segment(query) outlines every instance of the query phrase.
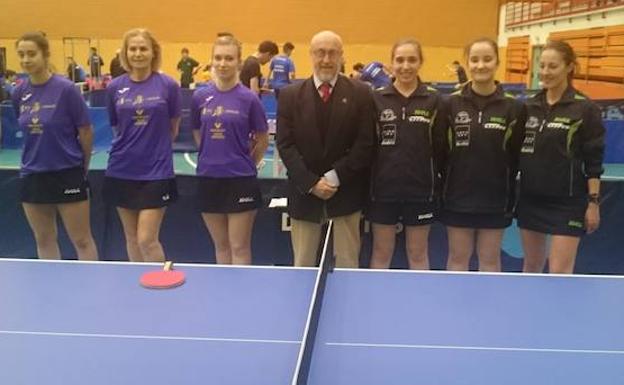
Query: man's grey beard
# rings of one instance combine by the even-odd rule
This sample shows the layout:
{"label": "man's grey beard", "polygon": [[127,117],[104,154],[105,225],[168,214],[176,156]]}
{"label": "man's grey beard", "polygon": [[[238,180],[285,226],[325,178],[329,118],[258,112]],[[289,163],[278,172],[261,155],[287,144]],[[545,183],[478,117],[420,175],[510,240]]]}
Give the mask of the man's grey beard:
{"label": "man's grey beard", "polygon": [[336,75],[337,73],[330,74],[324,73],[317,73],[317,76],[320,81],[324,82],[328,82],[332,80]]}

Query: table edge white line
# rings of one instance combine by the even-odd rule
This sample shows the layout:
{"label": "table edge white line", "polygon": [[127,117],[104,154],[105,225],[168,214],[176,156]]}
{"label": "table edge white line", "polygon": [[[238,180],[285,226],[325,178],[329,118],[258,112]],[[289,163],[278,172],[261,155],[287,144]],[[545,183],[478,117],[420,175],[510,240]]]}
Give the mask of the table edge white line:
{"label": "table edge white line", "polygon": [[600,350],[578,349],[563,349],[541,348],[528,348],[506,347],[467,346],[439,345],[407,344],[383,344],[361,343],[327,342],[324,344],[328,346],[353,347],[384,348],[407,349],[429,349],[452,350],[468,350],[491,351],[529,352],[562,353],[593,354],[624,354],[624,350]]}
{"label": "table edge white line", "polygon": [[90,333],[49,332],[39,331],[0,330],[0,335],[28,335],[41,336],[64,337],[99,338],[122,339],[135,339],[158,340],[202,341],[219,342],[248,343],[283,344],[301,344],[301,341],[289,340],[252,339],[236,338],[195,337],[185,336],[171,336],[149,335],[114,334]]}
{"label": "table edge white line", "polygon": [[[148,262],[112,261],[92,261],[70,260],[48,260],[33,258],[6,258],[0,257],[0,263],[7,262],[41,263],[42,264],[46,263],[77,264],[82,264],[87,265],[91,264],[100,265],[114,265],[137,266],[155,266],[162,267],[164,263]],[[264,269],[287,270],[316,270],[319,268],[311,267],[277,266],[271,265],[222,265],[206,263],[174,263],[174,267],[198,267],[205,268],[228,269]]]}
{"label": "table edge white line", "polygon": [[[557,278],[582,278],[605,279],[624,279],[624,275],[606,274],[548,274],[516,272],[498,272],[461,271],[429,270],[391,269],[347,268],[335,268],[334,271],[343,272],[374,273],[409,274],[434,275],[457,275],[480,276],[524,277]],[[70,260],[48,260],[33,258],[8,258],[0,257],[0,263],[5,262],[44,263],[88,264],[115,265],[142,266],[155,266],[162,267],[163,263],[147,262],[113,261],[92,261]],[[316,271],[319,267],[306,267],[263,265],[223,265],[204,263],[174,263],[174,267],[192,267],[226,269],[263,269],[286,270],[309,270]]]}
{"label": "table edge white line", "polygon": [[557,274],[535,273],[513,272],[491,272],[469,271],[426,270],[394,269],[342,268],[335,268],[334,271],[341,272],[377,273],[410,274],[433,275],[457,275],[480,276],[524,277],[558,278],[584,278],[607,279],[624,279],[624,275],[604,274]]}

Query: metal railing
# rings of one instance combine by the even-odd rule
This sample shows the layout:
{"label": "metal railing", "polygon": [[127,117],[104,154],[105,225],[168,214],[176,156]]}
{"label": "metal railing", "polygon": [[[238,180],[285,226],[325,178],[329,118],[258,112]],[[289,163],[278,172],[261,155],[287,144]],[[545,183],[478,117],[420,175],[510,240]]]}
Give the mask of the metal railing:
{"label": "metal railing", "polygon": [[624,7],[624,0],[544,0],[540,1],[532,0],[526,1],[511,1],[507,2],[505,20],[506,27],[512,27],[542,21],[569,17],[581,14],[586,14],[608,10],[613,8]]}

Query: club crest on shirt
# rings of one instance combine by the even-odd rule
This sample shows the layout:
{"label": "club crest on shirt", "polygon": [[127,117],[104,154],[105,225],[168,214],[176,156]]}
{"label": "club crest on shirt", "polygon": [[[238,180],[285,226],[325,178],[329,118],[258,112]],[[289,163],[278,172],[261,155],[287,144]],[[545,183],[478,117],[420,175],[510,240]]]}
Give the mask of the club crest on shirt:
{"label": "club crest on shirt", "polygon": [[223,140],[225,137],[224,132],[225,134],[225,129],[222,128],[222,122],[215,122],[213,128],[210,129],[211,135],[211,139]]}
{"label": "club crest on shirt", "polygon": [[539,119],[535,116],[530,116],[527,120],[525,126],[528,129],[537,129],[539,126]]}
{"label": "club crest on shirt", "polygon": [[137,95],[135,99],[132,104],[135,105],[142,104],[144,99],[142,95]]}
{"label": "club crest on shirt", "polygon": [[31,119],[31,123],[28,124],[28,126],[30,134],[41,134],[43,131],[43,126],[40,122],[40,120],[38,116],[33,116]]}
{"label": "club crest on shirt", "polygon": [[224,110],[223,106],[219,105],[221,106],[217,106],[213,111],[212,114],[213,118],[215,116],[221,116],[223,114]]}
{"label": "club crest on shirt", "polygon": [[392,109],[385,109],[381,112],[380,117],[380,121],[383,122],[389,122],[394,121],[398,118]]}
{"label": "club crest on shirt", "polygon": [[455,123],[458,124],[467,124],[471,123],[472,119],[471,119],[469,114],[465,111],[461,111],[459,112],[458,112],[455,118]]}
{"label": "club crest on shirt", "polygon": [[136,126],[146,126],[148,123],[149,117],[150,116],[145,114],[145,110],[142,108],[137,108],[135,111],[135,115],[132,117]]}
{"label": "club crest on shirt", "polygon": [[40,111],[41,107],[40,103],[38,102],[34,102],[31,111],[32,113],[36,113],[36,112]]}

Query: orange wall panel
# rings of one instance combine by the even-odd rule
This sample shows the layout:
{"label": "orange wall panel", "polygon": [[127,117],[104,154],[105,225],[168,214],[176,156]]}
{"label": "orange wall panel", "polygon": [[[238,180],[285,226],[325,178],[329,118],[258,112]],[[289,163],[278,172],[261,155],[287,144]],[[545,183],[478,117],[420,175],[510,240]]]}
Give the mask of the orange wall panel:
{"label": "orange wall panel", "polygon": [[462,46],[468,39],[484,35],[495,37],[498,19],[498,0],[481,0],[477,2],[469,0],[425,0],[400,2],[384,0],[374,1],[336,0],[279,0],[261,1],[251,0],[215,2],[184,0],[157,2],[150,0],[97,0],[67,0],[61,1],[37,0],[4,1],[0,15],[0,38],[13,38],[28,30],[44,30],[50,37],[81,36],[103,39],[118,39],[125,30],[141,25],[153,30],[160,39],[175,42],[211,42],[218,31],[230,31],[243,41],[259,41],[266,38],[283,41],[307,42],[314,33],[322,29],[333,29],[342,35],[347,44],[389,44],[402,36],[414,36],[427,45],[442,46]]}

